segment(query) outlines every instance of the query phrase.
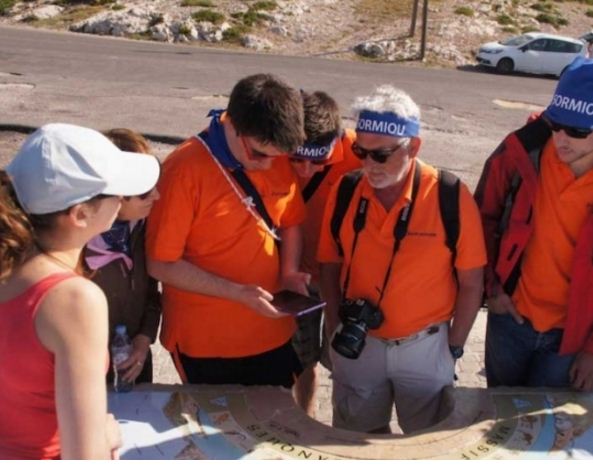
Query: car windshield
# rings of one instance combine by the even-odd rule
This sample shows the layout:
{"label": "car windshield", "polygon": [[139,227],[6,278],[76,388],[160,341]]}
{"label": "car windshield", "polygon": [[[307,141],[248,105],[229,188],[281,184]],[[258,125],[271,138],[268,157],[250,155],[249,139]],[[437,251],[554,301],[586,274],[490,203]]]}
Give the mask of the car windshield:
{"label": "car windshield", "polygon": [[501,42],[502,45],[509,46],[519,46],[523,45],[533,39],[533,37],[528,35],[523,35],[519,36],[516,36],[509,39],[503,42]]}

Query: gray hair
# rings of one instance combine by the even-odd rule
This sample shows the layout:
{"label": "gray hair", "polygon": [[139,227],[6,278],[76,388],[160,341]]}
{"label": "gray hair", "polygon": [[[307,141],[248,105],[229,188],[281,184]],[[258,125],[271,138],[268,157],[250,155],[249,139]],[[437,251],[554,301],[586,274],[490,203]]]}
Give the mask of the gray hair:
{"label": "gray hair", "polygon": [[420,110],[418,106],[407,93],[402,90],[389,85],[381,85],[375,89],[373,93],[367,96],[357,97],[352,107],[354,113],[354,117],[357,118],[361,112],[365,110],[383,113],[387,112],[395,114],[403,118],[420,120]]}

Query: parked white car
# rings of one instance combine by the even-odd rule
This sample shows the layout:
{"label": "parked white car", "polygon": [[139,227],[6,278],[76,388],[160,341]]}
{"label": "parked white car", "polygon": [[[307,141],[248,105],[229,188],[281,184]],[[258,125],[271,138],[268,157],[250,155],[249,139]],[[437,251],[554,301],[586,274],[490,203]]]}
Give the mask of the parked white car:
{"label": "parked white car", "polygon": [[586,46],[584,41],[568,37],[542,33],[528,33],[519,36],[513,37],[503,42],[492,42],[481,45],[476,58],[479,64],[495,68],[498,72],[506,74],[516,71],[538,74],[549,74],[559,76],[570,63],[578,56],[586,56]]}

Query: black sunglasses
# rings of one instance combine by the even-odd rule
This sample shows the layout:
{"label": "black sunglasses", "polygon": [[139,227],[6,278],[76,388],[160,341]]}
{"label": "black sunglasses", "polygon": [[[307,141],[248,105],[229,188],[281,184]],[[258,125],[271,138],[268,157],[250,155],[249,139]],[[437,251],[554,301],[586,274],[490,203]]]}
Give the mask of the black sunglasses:
{"label": "black sunglasses", "polygon": [[579,139],[583,139],[589,136],[593,131],[593,130],[589,129],[585,129],[572,127],[563,125],[552,121],[547,119],[548,125],[553,132],[558,132],[562,130],[566,133],[567,136],[572,138]]}
{"label": "black sunglasses", "polygon": [[372,150],[370,150],[363,148],[356,143],[353,143],[352,147],[352,151],[356,157],[362,160],[366,159],[368,155],[373,161],[374,161],[380,164],[384,164],[390,156],[401,148],[405,146],[405,142],[391,148],[383,148]]}

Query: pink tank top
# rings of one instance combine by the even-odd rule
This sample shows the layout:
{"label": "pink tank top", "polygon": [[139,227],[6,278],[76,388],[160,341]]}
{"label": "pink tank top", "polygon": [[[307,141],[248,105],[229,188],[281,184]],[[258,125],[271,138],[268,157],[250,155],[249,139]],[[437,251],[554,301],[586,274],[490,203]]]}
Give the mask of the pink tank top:
{"label": "pink tank top", "polygon": [[68,272],[53,274],[46,277],[13,299],[0,303],[0,459],[58,459],[60,454],[54,386],[54,355],[43,347],[36,334],[34,320],[39,304],[50,289],[62,281],[77,276]]}

